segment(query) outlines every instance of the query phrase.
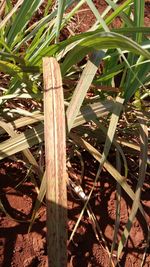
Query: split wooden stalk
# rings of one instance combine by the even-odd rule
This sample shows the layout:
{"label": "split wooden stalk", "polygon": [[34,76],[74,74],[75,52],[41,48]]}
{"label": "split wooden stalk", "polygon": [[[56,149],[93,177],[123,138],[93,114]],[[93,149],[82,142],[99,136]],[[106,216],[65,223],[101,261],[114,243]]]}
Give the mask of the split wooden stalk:
{"label": "split wooden stalk", "polygon": [[55,59],[46,57],[43,60],[43,67],[44,89],[44,124],[45,146],[46,169],[47,185],[47,229],[48,255],[49,267],[67,267],[67,251],[66,247],[67,241],[67,232],[66,228],[67,220],[67,211],[66,176],[66,141],[65,120],[64,101],[63,94],[62,81],[60,69],[59,65]]}

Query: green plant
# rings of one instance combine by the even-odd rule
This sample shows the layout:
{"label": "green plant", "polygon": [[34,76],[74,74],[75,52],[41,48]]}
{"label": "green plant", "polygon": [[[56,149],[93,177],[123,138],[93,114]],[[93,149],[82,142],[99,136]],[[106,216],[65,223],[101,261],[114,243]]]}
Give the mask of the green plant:
{"label": "green plant", "polygon": [[[44,141],[43,134],[43,114],[41,106],[35,105],[35,112],[19,108],[8,109],[6,105],[10,101],[20,103],[24,99],[42,103],[43,95],[42,68],[42,59],[46,56],[53,56],[60,62],[63,81],[66,85],[71,83],[71,89],[69,95],[64,93],[66,109],[67,133],[77,145],[85,148],[100,164],[95,180],[99,179],[103,165],[130,197],[133,201],[133,206],[129,217],[129,221],[119,244],[118,253],[118,261],[129,234],[129,230],[139,207],[144,219],[145,217],[140,200],[140,193],[143,181],[141,177],[141,171],[145,177],[148,149],[146,144],[146,150],[142,150],[142,142],[147,143],[148,138],[146,122],[141,119],[142,113],[138,113],[128,105],[129,100],[137,109],[142,110],[143,100],[149,95],[148,86],[150,81],[149,68],[150,52],[149,54],[150,42],[148,36],[150,29],[143,26],[144,16],[144,1],[132,0],[126,0],[118,6],[117,1],[105,0],[109,5],[101,16],[91,0],[81,0],[68,14],[64,11],[76,1],[67,0],[58,2],[58,8],[48,13],[53,1],[48,1],[44,10],[44,16],[34,22],[32,20],[36,12],[44,1],[33,1],[19,1],[13,8],[11,1],[6,1],[3,18],[0,22],[0,71],[6,75],[7,87],[2,86],[0,99],[2,120],[1,127],[1,135],[6,131],[11,137],[0,144],[0,160],[23,151],[27,167],[31,164],[33,171],[38,171],[39,178],[43,178],[31,222],[31,226],[35,218],[38,208],[44,197],[46,189],[45,182],[45,177],[36,160],[29,148]],[[59,43],[60,30],[64,28],[72,17],[85,1],[97,19],[90,31],[73,36]],[[128,140],[118,139],[116,132],[120,116],[126,108],[132,110],[134,118],[138,118],[140,130],[140,145],[128,142]],[[106,139],[103,154],[96,150],[83,136],[75,135],[71,132],[72,128],[82,125],[86,121],[93,121],[105,135]],[[140,151],[139,180],[135,194],[123,177],[127,177],[127,160],[123,151],[125,147],[131,147],[136,151]],[[124,168],[124,175],[120,171],[120,160],[116,167],[110,164],[107,159],[112,144],[118,152],[117,161],[121,157]],[[88,104],[85,100],[88,91],[92,85],[97,89],[93,103]],[[109,26],[118,15],[122,20],[122,28],[112,30]],[[109,118],[110,111],[112,114],[108,126],[108,131],[98,119],[105,114]],[[15,129],[30,125],[32,127],[19,134],[11,126],[15,124]],[[104,86],[108,88],[119,88],[119,96],[113,91],[103,91]],[[88,53],[89,57],[85,65],[77,66]],[[103,61],[102,76],[97,71],[99,66]],[[82,213],[86,207],[93,191],[91,191]],[[73,235],[81,218],[81,215],[73,233]],[[108,10],[112,10],[110,16]],[[107,100],[109,96],[113,100]],[[96,135],[97,140],[100,137]]]}

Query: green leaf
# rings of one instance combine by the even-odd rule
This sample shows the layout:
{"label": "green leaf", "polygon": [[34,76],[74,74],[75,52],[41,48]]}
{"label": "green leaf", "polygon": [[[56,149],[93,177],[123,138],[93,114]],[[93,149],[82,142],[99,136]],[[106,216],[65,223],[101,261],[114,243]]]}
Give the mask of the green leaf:
{"label": "green leaf", "polygon": [[[136,0],[134,0],[134,23],[136,27],[143,27],[144,25],[144,9],[145,5],[144,1]],[[141,44],[143,37],[143,33],[136,33],[135,31],[135,39],[138,44]]]}
{"label": "green leaf", "polygon": [[89,88],[96,73],[98,67],[104,55],[104,52],[100,51],[93,54],[92,56],[88,61],[85,68],[84,69],[79,81],[76,87],[71,100],[69,104],[69,106],[66,112],[67,122],[67,131],[69,132],[73,125],[75,119],[78,113],[84,99]]}
{"label": "green leaf", "polygon": [[[35,158],[32,154],[29,149],[26,149],[22,151],[25,157],[32,166],[36,173],[37,171],[40,176],[42,172],[41,171]],[[0,123],[0,127],[2,127],[12,138],[14,137],[18,137],[18,135],[9,124],[6,123],[1,121]]]}
{"label": "green leaf", "polygon": [[7,44],[12,47],[13,47],[15,39],[20,32],[24,29],[26,25],[29,21],[33,15],[35,11],[36,11],[43,1],[44,0],[35,0],[31,1],[29,0],[25,0],[27,1],[23,1],[23,3],[21,7],[11,28],[8,35],[7,40]]}
{"label": "green leaf", "polygon": [[40,187],[40,189],[38,193],[38,196],[37,196],[33,211],[30,224],[29,227],[28,232],[30,232],[33,224],[36,218],[37,214],[37,213],[40,207],[46,193],[46,173],[44,173]]}
{"label": "green leaf", "polygon": [[[135,54],[143,55],[146,58],[150,59],[150,53],[146,50],[145,50],[135,42],[128,38],[116,33],[104,32],[106,33],[101,32],[98,34],[94,34],[93,32],[93,36],[90,36],[85,39],[81,41],[76,46],[73,50],[69,52],[62,65],[62,75],[64,75],[71,66],[75,64],[80,60],[88,53],[95,50],[118,48],[127,50],[128,51],[132,52]],[[80,54],[80,58],[76,56]]]}
{"label": "green leaf", "polygon": [[56,27],[56,43],[58,43],[59,39],[59,37],[61,26],[62,21],[65,8],[65,6],[66,0],[62,0],[64,1],[58,1],[57,15],[56,20],[54,27],[55,29]]}
{"label": "green leaf", "polygon": [[[134,200],[135,196],[134,192],[133,191],[127,183],[126,180],[113,166],[106,160],[104,164],[105,169],[109,172],[112,176],[121,186],[131,199]],[[86,141],[82,138],[71,132],[70,135],[70,136],[74,141],[75,143],[85,149],[101,164],[102,154]],[[140,211],[144,218],[145,220],[144,212],[141,204],[139,204],[139,207]]]}
{"label": "green leaf", "polygon": [[131,4],[132,4],[134,0],[128,0],[123,3],[120,3],[119,7],[118,5],[113,2],[115,1],[110,0],[106,0],[106,1],[114,10],[114,11],[107,19],[106,17],[106,21],[107,25],[109,25],[115,17],[119,15],[128,26],[129,27],[135,26],[134,25],[129,16],[128,16],[122,11],[126,8]]}
{"label": "green leaf", "polygon": [[[43,142],[43,131],[44,133],[43,126],[43,122],[39,123],[38,122],[43,120],[43,114],[39,113],[38,114],[32,113],[26,114],[30,116],[30,117],[21,118],[7,124],[16,128],[14,129],[18,128],[36,123],[37,123],[39,124],[38,125],[29,130],[27,130],[23,133],[17,135],[19,136],[12,138],[11,138],[5,141],[0,144],[0,160],[12,155],[41,142]],[[90,120],[93,115],[94,112],[98,117],[106,115],[111,111],[114,104],[113,101],[104,101],[102,102],[96,103],[82,107],[82,108],[79,113],[75,120],[73,127],[79,126],[80,125]],[[3,134],[4,132],[1,128],[0,130],[0,134]]]}
{"label": "green leaf", "polygon": [[[15,64],[9,63],[8,61],[4,61],[0,60],[0,71],[1,71],[12,76],[14,76],[16,82],[23,83],[25,83],[27,86],[27,90],[32,93],[37,93],[38,91],[38,89],[35,83],[33,82],[32,82],[27,73],[23,72],[22,68],[18,66]],[[13,92],[8,92],[11,93]]]}
{"label": "green leaf", "polygon": [[148,139],[148,129],[146,124],[146,120],[143,118],[143,114],[139,112],[136,112],[140,125],[139,129],[140,131],[140,147],[141,149],[139,163],[139,177],[138,182],[136,187],[135,198],[134,198],[131,211],[129,215],[128,221],[125,227],[119,243],[118,250],[118,256],[117,254],[118,261],[124,246],[129,236],[131,228],[137,212],[140,204],[140,200],[141,192],[145,177],[146,172],[147,160]]}
{"label": "green leaf", "polygon": [[34,145],[39,143],[43,141],[43,129],[40,124],[34,128],[29,130],[26,130],[24,133],[18,134],[18,136],[11,138],[8,140],[7,140],[0,144],[0,160],[4,158],[19,152]]}

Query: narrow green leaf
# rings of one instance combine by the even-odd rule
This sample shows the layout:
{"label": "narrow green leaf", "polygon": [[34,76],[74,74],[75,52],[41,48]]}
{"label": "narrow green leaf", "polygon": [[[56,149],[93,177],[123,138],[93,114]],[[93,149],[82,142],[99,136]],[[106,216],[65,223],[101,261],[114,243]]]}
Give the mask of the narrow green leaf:
{"label": "narrow green leaf", "polygon": [[55,29],[56,27],[56,43],[58,43],[59,39],[59,37],[61,26],[62,21],[65,8],[65,6],[66,0],[62,0],[64,1],[58,1],[57,15],[56,20],[54,27]]}
{"label": "narrow green leaf", "polygon": [[29,0],[25,0],[22,5],[11,28],[8,35],[7,40],[8,45],[12,47],[15,39],[18,34],[24,29],[26,25],[29,21],[33,15],[35,11],[36,11],[43,1],[44,0],[33,0],[32,2]]}
{"label": "narrow green leaf", "polygon": [[137,212],[140,204],[140,200],[141,192],[143,184],[145,178],[147,162],[147,158],[148,138],[148,131],[146,123],[146,121],[143,117],[143,114],[139,112],[136,112],[139,121],[140,139],[140,146],[141,150],[139,162],[139,177],[138,182],[136,188],[135,197],[133,201],[132,208],[129,217],[128,221],[125,227],[119,243],[118,250],[118,256],[117,254],[118,261],[124,246],[129,236],[131,228]]}
{"label": "narrow green leaf", "polygon": [[73,125],[75,119],[78,113],[84,99],[89,88],[96,73],[98,67],[104,55],[104,52],[100,51],[102,52],[97,52],[93,54],[89,61],[88,61],[79,81],[77,85],[71,100],[68,108],[66,112],[67,122],[67,131],[69,132]]}
{"label": "narrow green leaf", "polygon": [[44,197],[46,193],[46,173],[44,173],[41,183],[38,195],[36,199],[36,200],[33,211],[30,224],[29,227],[28,232],[30,232],[33,224],[37,216],[37,213],[40,207],[42,202],[43,202]]}
{"label": "narrow green leaf", "polygon": [[[0,160],[23,150],[41,142],[43,142],[43,123],[40,123],[32,129],[28,130],[27,130],[23,133],[19,134],[18,137],[11,138],[5,141],[0,144]],[[112,109],[114,105],[114,101],[105,101],[100,103],[96,103],[83,107],[78,115],[75,120],[73,127],[76,127],[88,121],[92,118],[93,114],[94,113],[95,113],[97,117],[103,116],[108,114]],[[30,117],[21,118],[7,124],[16,128],[14,129],[18,128],[31,124],[33,124],[43,120],[43,114],[39,113],[37,114],[33,113],[29,114]],[[0,134],[3,134],[4,132],[1,128],[0,130]]]}
{"label": "narrow green leaf", "polygon": [[38,91],[38,89],[35,83],[30,79],[28,74],[24,72],[23,72],[22,68],[18,66],[15,64],[9,63],[8,61],[4,61],[0,60],[0,71],[1,71],[12,76],[17,80],[15,81],[18,81],[22,83],[24,82],[26,84],[27,88],[28,91],[32,93],[37,93]]}
{"label": "narrow green leaf", "polygon": [[[104,116],[108,115],[109,112],[111,112],[114,104],[114,102],[110,100],[105,100],[107,101],[103,101],[84,106],[81,108],[79,113],[74,122],[73,127],[76,127],[82,124],[91,120],[93,120],[93,114],[98,118],[102,116]],[[39,112],[32,112],[34,113],[24,114],[26,116],[13,121],[7,124],[16,129],[18,129],[25,126],[35,124],[33,123],[38,123],[44,120],[43,114]],[[9,109],[4,109],[3,112],[8,114]],[[0,134],[2,134],[4,133],[3,129],[0,129]],[[41,123],[41,128],[43,128],[43,123]]]}
{"label": "narrow green leaf", "polygon": [[[136,27],[143,27],[144,25],[144,12],[145,2],[140,0],[134,0],[134,23]],[[141,44],[143,37],[143,33],[135,33],[135,41],[139,44]]]}
{"label": "narrow green leaf", "polygon": [[[29,149],[26,149],[22,151],[25,157],[32,166],[36,173],[37,172],[40,177],[42,173],[37,162],[35,158],[32,154]],[[1,127],[12,137],[18,137],[18,134],[14,131],[12,127],[6,123],[1,121],[0,123],[0,127]]]}
{"label": "narrow green leaf", "polygon": [[[112,144],[116,147],[117,151],[121,154],[119,156],[121,155],[124,165],[125,173],[124,175],[126,179],[127,178],[128,172],[128,167],[126,158],[124,153],[120,145],[119,144],[118,139],[115,137],[112,142],[114,143]],[[99,128],[100,129],[101,129],[104,134],[107,135],[107,129],[102,125],[103,124],[98,121],[100,120],[98,120],[96,115],[94,115],[92,119],[96,124]]]}
{"label": "narrow green leaf", "polygon": [[[27,59],[28,57],[31,65],[35,64],[35,62],[39,61],[39,57],[42,60],[43,57],[47,55],[48,56],[54,56],[54,53],[48,54],[44,52],[43,54],[43,49],[44,51],[51,50],[51,49],[52,46],[49,46],[49,42],[50,44],[54,39],[56,35],[56,30],[54,29],[50,34],[48,33],[42,42],[41,44],[41,39],[38,40],[40,41],[36,44],[35,49],[36,50],[32,51],[32,55],[29,49],[29,54],[27,55]],[[69,13],[67,13],[63,21],[62,20],[61,29],[62,29],[76,12],[81,6],[85,1],[86,0],[81,0]],[[73,2],[74,4],[75,0],[66,0],[66,2],[65,11]],[[42,53],[42,57],[41,55]],[[48,25],[49,27],[49,24]]]}
{"label": "narrow green leaf", "polygon": [[[75,226],[77,228],[78,225],[81,219],[81,214],[82,216],[83,212],[87,206],[89,201],[91,197],[96,184],[98,180],[103,167],[104,166],[105,168],[107,164],[106,160],[113,140],[117,125],[120,113],[121,112],[124,100],[119,97],[117,97],[116,101],[111,118],[108,130],[105,143],[104,148],[103,154],[98,153],[100,157],[99,160],[100,163],[92,188],[85,203],[79,218]],[[93,147],[91,146],[81,138],[78,138],[78,136],[74,134],[71,133],[71,138],[75,139],[75,143],[77,140],[77,144],[79,140],[79,143],[82,147],[84,142],[84,148],[87,144],[88,145],[88,150],[92,155],[94,158]],[[96,153],[99,152],[95,149],[94,149]],[[89,149],[90,146],[91,149]],[[92,148],[92,152],[91,150]],[[107,169],[108,171],[108,168]]]}
{"label": "narrow green leaf", "polygon": [[[115,33],[103,32],[100,30],[95,30],[97,31],[83,33],[73,36],[66,40],[58,44],[52,45],[49,47],[41,49],[40,53],[36,54],[36,57],[32,63],[32,64],[37,65],[39,64],[44,56],[51,56],[57,53],[60,53],[62,50],[67,48],[67,46],[78,41],[78,43],[75,48],[71,51],[73,57],[75,57],[75,52],[76,54],[76,61],[74,58],[74,62],[69,64],[72,65],[79,61],[84,57],[87,52],[91,52],[93,48],[93,50],[100,50],[110,48],[116,48],[118,47],[122,49],[125,49],[125,51],[130,51],[136,54],[142,55],[149,59],[150,58],[150,54],[144,49],[136,43],[130,39],[122,35]],[[68,54],[68,58],[70,57],[70,60],[72,60],[72,56],[71,58]],[[61,69],[65,72],[63,68]]]}
{"label": "narrow green leaf", "polygon": [[139,27],[135,26],[131,28],[132,27],[129,27],[125,28],[125,27],[113,29],[109,31],[111,31],[122,34],[131,35],[132,33],[132,36],[136,33],[134,32],[139,33],[147,34],[147,36],[150,32],[150,27],[141,27],[143,26]]}
{"label": "narrow green leaf", "polygon": [[39,143],[43,141],[43,129],[40,124],[39,126],[35,126],[35,128],[28,130],[27,129],[24,133],[18,134],[18,136],[10,139],[0,144],[0,160],[5,158],[9,156],[19,152],[34,145]]}
{"label": "narrow green leaf", "polygon": [[11,19],[13,15],[17,10],[23,2],[23,0],[19,0],[19,2],[18,0],[16,4],[7,15],[0,23],[0,28],[1,30],[3,26],[4,27],[6,23],[10,20],[10,17]]}
{"label": "narrow green leaf", "polygon": [[[116,192],[116,212],[115,225],[113,239],[111,247],[111,251],[110,260],[111,260],[113,255],[113,251],[114,251],[117,240],[117,236],[119,229],[120,222],[120,218],[121,202],[121,187],[119,183],[117,183]],[[118,151],[116,151],[116,165],[118,166],[116,166],[119,173],[121,172],[121,163],[120,156]]]}
{"label": "narrow green leaf", "polygon": [[91,10],[95,16],[97,20],[106,32],[109,31],[109,30],[106,23],[105,22],[99,13],[99,12],[95,6],[92,0],[86,0],[86,1],[89,6]]}
{"label": "narrow green leaf", "polygon": [[106,20],[107,25],[109,25],[115,17],[119,15],[128,26],[129,27],[130,25],[130,27],[134,26],[133,22],[131,20],[123,11],[126,7],[127,8],[131,3],[132,5],[134,0],[128,0],[122,3],[118,6],[118,5],[113,2],[115,1],[110,0],[106,0],[106,1],[115,11],[107,18],[106,18],[105,22]]}
{"label": "narrow green leaf", "polygon": [[117,66],[114,66],[114,67],[105,72],[103,73],[105,74],[100,75],[98,78],[94,79],[93,84],[98,85],[105,81],[106,81],[112,78],[121,72],[122,72],[123,69],[125,65],[125,63],[122,63]]}
{"label": "narrow green leaf", "polygon": [[[113,166],[106,160],[104,164],[105,169],[111,174],[113,178],[117,181],[132,200],[134,200],[135,196],[134,192],[133,191],[127,183],[126,180]],[[102,154],[86,141],[82,138],[71,132],[70,131],[70,136],[74,141],[75,143],[85,149],[101,164]],[[139,209],[145,220],[144,212],[141,204],[139,204]]]}
{"label": "narrow green leaf", "polygon": [[63,76],[71,66],[77,63],[79,59],[76,55],[80,53],[80,60],[88,53],[95,50],[107,49],[114,48],[118,48],[127,50],[132,52],[135,54],[143,55],[146,58],[150,59],[150,53],[146,50],[145,50],[135,42],[128,38],[116,33],[107,32],[103,33],[101,32],[98,34],[94,34],[83,40],[79,43],[77,45],[73,50],[69,52],[62,65],[62,70]]}

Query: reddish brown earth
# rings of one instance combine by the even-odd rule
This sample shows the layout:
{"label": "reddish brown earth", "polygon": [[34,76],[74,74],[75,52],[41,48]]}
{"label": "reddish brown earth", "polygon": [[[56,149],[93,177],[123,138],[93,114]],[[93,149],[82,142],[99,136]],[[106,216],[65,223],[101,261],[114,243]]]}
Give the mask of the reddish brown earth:
{"label": "reddish brown earth", "polygon": [[[32,267],[36,266],[43,267],[47,267],[46,234],[46,209],[44,203],[40,209],[38,218],[28,234],[29,223],[34,205],[36,197],[35,189],[29,177],[24,181],[26,174],[26,168],[20,163],[13,163],[9,160],[0,163],[0,195],[2,203],[11,216],[17,220],[14,220],[6,216],[4,212],[0,211],[0,266],[5,267],[13,266],[14,267]],[[85,213],[76,232],[73,240],[68,247],[68,267],[109,267],[109,259],[105,244],[100,235],[98,240],[95,235],[91,222],[88,217],[87,213]],[[112,241],[114,229],[116,206],[116,183],[104,170],[98,183],[95,189],[94,196],[90,201],[92,209],[97,219],[105,240],[109,249],[110,249]],[[137,217],[134,221],[129,238],[120,261],[120,267],[140,267],[144,251],[146,245],[147,233],[146,227],[139,213]],[[70,235],[81,211],[83,206],[82,202],[68,190],[68,235]],[[72,30],[78,32],[87,30],[94,23],[94,18],[86,5],[84,5],[81,12],[75,18],[75,22],[70,27],[76,27]],[[84,152],[83,157],[85,161],[85,174],[83,184],[84,191],[88,193],[95,176],[98,165],[93,161],[89,154]],[[118,235],[119,240],[124,226],[127,221],[131,206],[131,202],[125,193],[122,191],[121,208],[121,220]],[[149,199],[150,192],[149,177],[146,177],[142,192],[142,201],[149,223],[150,221],[150,197]],[[135,167],[133,162],[129,164],[130,169],[129,182],[134,189],[136,182],[134,175]],[[150,2],[146,0],[145,19],[145,25],[150,27]],[[106,7],[105,1],[96,0],[95,3],[101,13]],[[143,266],[150,267],[150,250],[148,248]],[[80,164],[74,163],[74,171],[79,174]],[[120,25],[119,17],[115,22],[115,27]],[[65,36],[71,33],[66,28]],[[21,186],[16,187],[22,181]],[[115,261],[115,250],[113,257]],[[25,222],[18,222],[22,220]],[[117,251],[117,244],[115,248]]]}
{"label": "reddish brown earth", "polygon": [[[22,165],[9,162],[1,163],[0,168],[1,177],[0,182],[0,193],[2,201],[6,209],[13,218],[27,222],[17,222],[7,217],[1,210],[0,225],[0,266],[12,266],[16,267],[23,266],[47,266],[46,237],[46,209],[44,205],[40,208],[39,217],[33,226],[30,233],[28,233],[29,222],[26,221],[30,218],[36,197],[35,189],[29,178],[21,184],[21,186],[15,189],[19,182],[23,181],[26,171]],[[105,245],[100,236],[98,241],[93,231],[91,222],[85,213],[72,241],[68,247],[68,267],[76,267],[81,266],[89,267],[91,266],[96,267],[100,266],[105,267],[109,266],[109,257]],[[113,236],[116,207],[116,184],[113,179],[103,170],[100,180],[97,184],[92,198],[90,202],[92,209],[96,217],[108,247],[110,249]],[[139,267],[141,262],[145,246],[146,236],[147,235],[146,226],[142,220],[141,216],[139,213],[133,224],[128,242],[120,262],[120,266],[130,266]],[[70,235],[83,206],[82,202],[68,190],[68,234]],[[92,159],[88,153],[84,152],[82,155],[85,163],[85,174],[83,184],[84,191],[88,193],[94,179],[96,170],[98,166]],[[121,222],[118,234],[119,239],[124,225],[127,221],[129,212],[131,207],[131,202],[123,191],[122,193],[121,208]],[[150,222],[148,215],[150,211],[150,203],[149,196],[150,190],[149,179],[146,178],[142,193],[142,202],[149,221]],[[148,249],[143,267],[150,267],[150,252]],[[80,165],[76,158],[76,163],[74,163],[74,171],[79,174]],[[133,187],[136,182],[132,176],[130,183]],[[130,166],[132,173],[136,166]]]}

